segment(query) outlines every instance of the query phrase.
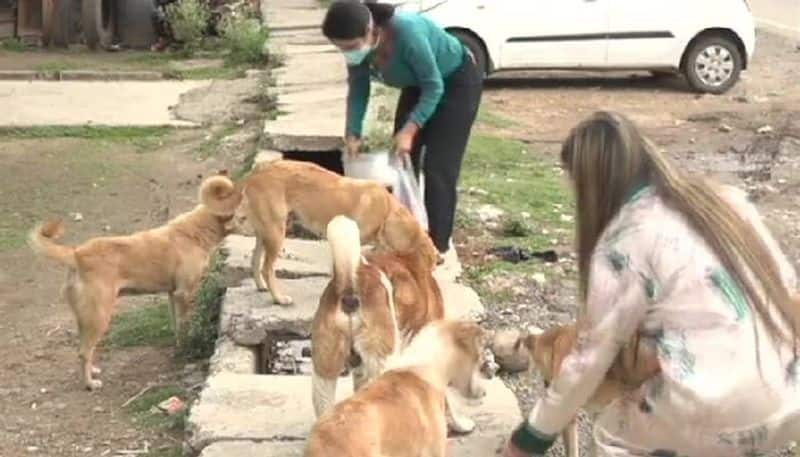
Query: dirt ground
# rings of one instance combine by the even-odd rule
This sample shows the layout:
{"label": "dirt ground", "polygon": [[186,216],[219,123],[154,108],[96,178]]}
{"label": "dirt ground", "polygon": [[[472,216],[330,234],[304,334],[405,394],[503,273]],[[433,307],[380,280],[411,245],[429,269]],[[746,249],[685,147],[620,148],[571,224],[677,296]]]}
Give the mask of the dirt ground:
{"label": "dirt ground", "polygon": [[[598,110],[618,111],[632,118],[662,148],[688,170],[710,174],[748,189],[757,202],[767,223],[796,266],[800,266],[800,172],[800,84],[800,50],[795,42],[771,34],[759,33],[756,54],[742,81],[727,94],[720,96],[700,95],[689,92],[681,78],[656,78],[646,74],[543,75],[539,73],[498,75],[487,81],[483,104],[486,109],[499,118],[479,126],[479,131],[523,142],[528,150],[538,153],[555,165],[562,140],[579,121]],[[497,274],[480,278],[489,294],[483,299],[491,313],[486,323],[493,328],[519,328],[532,323],[542,327],[574,320],[576,287],[574,281],[577,268],[570,256],[571,248],[568,235],[565,244],[547,246],[561,253],[559,263],[541,265],[547,279],[543,285],[529,274]],[[469,230],[462,230],[457,236],[459,251],[469,270],[482,267],[486,260],[481,238]],[[542,390],[541,384],[525,375],[502,375],[515,391],[526,414]],[[583,444],[588,444],[584,417]],[[563,451],[559,447],[552,452],[557,455]]]}
{"label": "dirt ground", "polygon": [[[252,99],[260,89],[252,80],[226,81],[201,92],[187,95],[179,111],[209,125],[201,129],[181,130],[162,129],[101,132],[87,136],[74,128],[45,128],[32,132],[48,138],[28,138],[24,132],[0,131],[0,205],[3,215],[0,224],[0,347],[0,457],[32,455],[63,456],[114,456],[120,451],[150,450],[149,456],[174,456],[180,448],[181,436],[135,423],[130,412],[120,406],[150,383],[188,387],[202,381],[202,367],[185,367],[173,357],[173,347],[100,348],[99,357],[104,388],[89,394],[79,382],[75,322],[59,293],[65,270],[33,257],[24,242],[26,232],[44,218],[61,217],[67,221],[66,243],[76,243],[94,236],[117,234],[158,226],[196,204],[197,187],[203,177],[220,169],[236,170],[255,146],[261,123],[254,119],[258,109]],[[117,307],[121,312],[152,302],[152,297],[123,297]],[[202,110],[204,97],[215,97],[213,123]],[[234,97],[220,97],[220,92],[232,93]]]}

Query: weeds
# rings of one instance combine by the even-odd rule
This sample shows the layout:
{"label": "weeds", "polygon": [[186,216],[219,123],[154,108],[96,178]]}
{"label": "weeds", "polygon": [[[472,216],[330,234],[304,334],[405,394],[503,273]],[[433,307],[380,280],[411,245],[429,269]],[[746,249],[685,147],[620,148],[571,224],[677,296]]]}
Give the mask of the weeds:
{"label": "weeds", "polygon": [[185,55],[192,55],[201,47],[208,24],[211,17],[211,12],[207,4],[201,0],[179,0],[178,2],[170,4],[166,6],[166,15],[174,36],[176,40],[182,43],[182,50]]}
{"label": "weeds", "polygon": [[248,64],[262,67],[266,62],[265,45],[269,36],[269,32],[259,19],[251,15],[240,13],[231,13],[223,19],[221,29],[222,43],[227,52],[226,61],[227,65],[237,65]]}
{"label": "weeds", "polygon": [[17,39],[5,39],[0,41],[0,50],[12,52],[25,52],[27,47],[23,42]]}
{"label": "weeds", "polygon": [[132,402],[127,408],[129,412],[133,415],[133,420],[136,424],[145,428],[158,428],[170,431],[182,431],[185,426],[185,422],[188,415],[188,408],[172,416],[167,415],[159,411],[154,411],[158,404],[174,396],[181,398],[187,398],[187,392],[183,389],[177,386],[168,386],[157,389],[153,389],[147,392]]}
{"label": "weeds", "polygon": [[117,348],[141,346],[152,346],[165,347],[174,343],[174,332],[170,324],[169,305],[164,298],[153,299],[151,304],[118,314],[113,320],[111,328],[103,344],[110,348]]}
{"label": "weeds", "polygon": [[222,269],[224,265],[224,256],[220,250],[213,257],[208,271],[195,298],[195,308],[177,351],[178,356],[186,360],[196,360],[209,358],[213,353],[218,335],[219,318],[222,299],[226,289],[223,284],[222,277]]}

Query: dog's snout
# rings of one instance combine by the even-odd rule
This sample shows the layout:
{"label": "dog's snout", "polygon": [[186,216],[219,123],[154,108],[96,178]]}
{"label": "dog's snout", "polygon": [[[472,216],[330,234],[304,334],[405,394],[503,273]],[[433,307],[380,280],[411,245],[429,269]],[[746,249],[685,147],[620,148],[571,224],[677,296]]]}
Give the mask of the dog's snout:
{"label": "dog's snout", "polygon": [[345,295],[341,301],[342,311],[347,314],[352,314],[356,312],[360,306],[360,302],[359,298],[355,295]]}

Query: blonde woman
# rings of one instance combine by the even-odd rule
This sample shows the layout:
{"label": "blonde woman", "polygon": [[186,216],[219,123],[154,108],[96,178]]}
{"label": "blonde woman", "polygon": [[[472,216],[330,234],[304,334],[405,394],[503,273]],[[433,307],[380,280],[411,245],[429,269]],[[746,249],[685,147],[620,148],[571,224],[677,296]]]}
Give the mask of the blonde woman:
{"label": "blonde woman", "polygon": [[599,112],[575,127],[562,147],[561,160],[574,185],[577,207],[577,244],[582,308],[578,318],[580,332],[577,344],[526,421],[514,431],[504,453],[509,457],[543,455],[596,388],[621,349],[638,332],[642,342],[655,348],[662,372],[632,393],[612,402],[594,421],[595,456],[746,457],[777,449],[800,436],[800,369],[795,331],[800,323],[800,311],[793,299],[797,276],[743,192],[682,174],[644,138],[630,121],[617,114]]}

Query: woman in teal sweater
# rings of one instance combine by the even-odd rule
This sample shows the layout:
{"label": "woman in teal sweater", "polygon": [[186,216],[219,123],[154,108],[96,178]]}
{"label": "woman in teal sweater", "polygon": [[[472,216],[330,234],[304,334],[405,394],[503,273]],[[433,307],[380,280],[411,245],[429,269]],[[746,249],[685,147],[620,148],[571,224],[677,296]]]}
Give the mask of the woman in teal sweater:
{"label": "woman in teal sweater", "polygon": [[482,80],[472,57],[460,42],[429,19],[417,14],[395,13],[393,5],[341,0],[330,5],[322,27],[324,35],[343,52],[348,66],[349,91],[347,100],[346,149],[348,154],[357,154],[361,144],[362,127],[370,94],[370,80],[374,79],[402,90],[395,117],[395,153],[410,155],[416,172],[425,171],[425,202],[428,215],[430,236],[441,254],[448,250],[453,227],[457,195],[456,188],[464,153],[481,98]]}

